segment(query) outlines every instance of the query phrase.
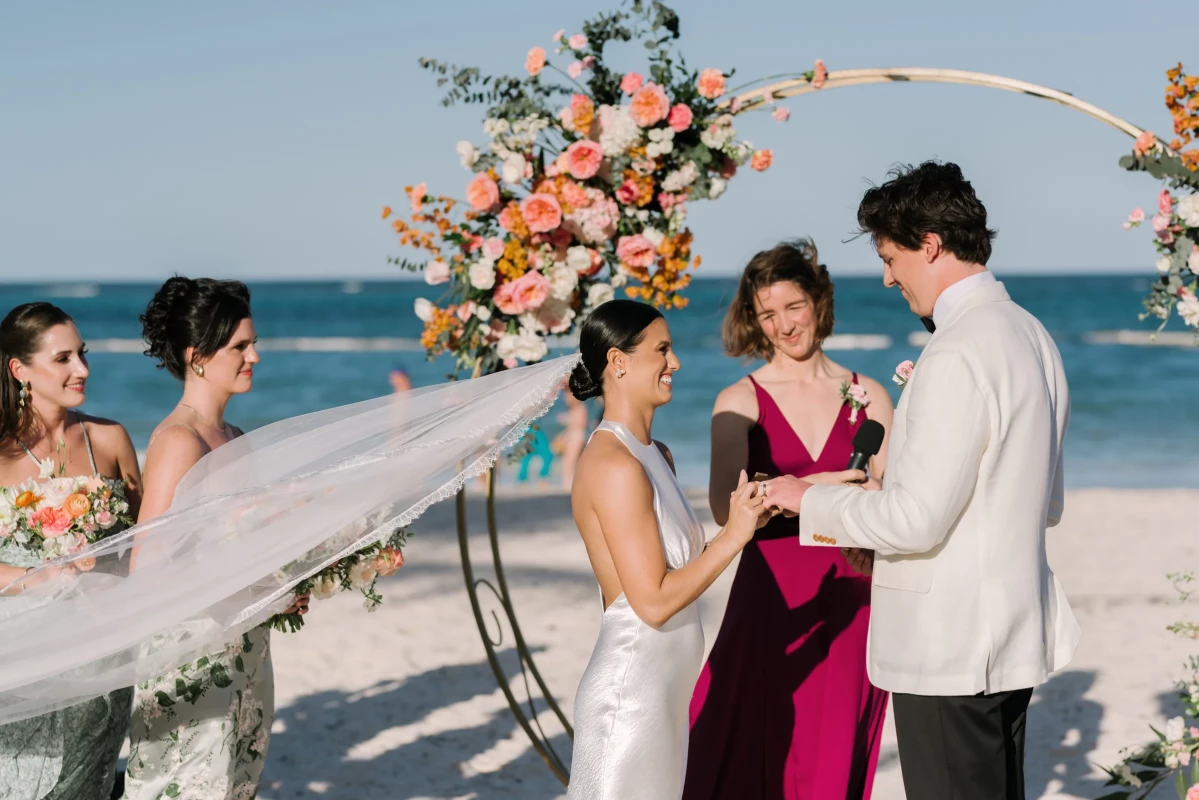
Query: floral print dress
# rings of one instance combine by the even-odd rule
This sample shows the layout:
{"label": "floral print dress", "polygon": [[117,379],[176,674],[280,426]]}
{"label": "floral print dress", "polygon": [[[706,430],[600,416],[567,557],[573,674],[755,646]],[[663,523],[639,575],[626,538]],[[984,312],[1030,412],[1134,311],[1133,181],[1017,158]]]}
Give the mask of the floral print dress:
{"label": "floral print dress", "polygon": [[125,800],[159,800],[166,797],[187,800],[249,800],[256,796],[266,757],[274,711],[274,690],[268,626],[260,626],[249,631],[223,649],[135,687],[125,791]]}

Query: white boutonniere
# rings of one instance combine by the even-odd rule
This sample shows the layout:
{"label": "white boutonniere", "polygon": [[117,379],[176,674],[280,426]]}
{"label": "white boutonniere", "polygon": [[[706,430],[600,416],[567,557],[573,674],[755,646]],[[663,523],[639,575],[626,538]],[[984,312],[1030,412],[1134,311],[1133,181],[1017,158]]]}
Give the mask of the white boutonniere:
{"label": "white boutonniere", "polygon": [[846,382],[841,385],[840,394],[843,403],[849,405],[851,409],[849,420],[850,424],[856,424],[859,411],[869,405],[870,401],[863,386],[859,384]]}
{"label": "white boutonniere", "polygon": [[895,384],[902,389],[908,382],[914,370],[914,363],[910,360],[906,360],[897,365],[892,379]]}

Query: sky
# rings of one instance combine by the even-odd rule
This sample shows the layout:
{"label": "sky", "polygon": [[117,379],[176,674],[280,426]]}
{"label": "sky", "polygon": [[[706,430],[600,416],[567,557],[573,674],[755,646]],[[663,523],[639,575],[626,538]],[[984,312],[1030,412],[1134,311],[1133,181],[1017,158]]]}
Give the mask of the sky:
{"label": "sky", "polygon": [[[462,196],[467,179],[453,148],[461,138],[483,143],[481,106],[442,107],[434,80],[416,63],[421,55],[519,75],[529,46],[545,45],[559,27],[575,33],[585,17],[620,4],[525,0],[501,3],[460,0],[367,2],[62,2],[0,3],[0,278],[7,281],[84,280],[160,280],[174,273],[261,280],[393,278],[398,274],[386,257],[403,253],[379,212],[383,204],[404,205],[403,186],[426,181],[431,192]],[[999,233],[991,265],[999,272],[1152,271],[1149,230],[1122,231],[1121,223],[1134,205],[1152,209],[1157,186],[1146,174],[1121,171],[1116,161],[1132,147],[1127,135],[1051,102],[980,87],[894,84],[837,89],[788,100],[792,120],[780,125],[764,114],[740,116],[740,133],[775,154],[775,165],[763,175],[744,170],[718,202],[692,203],[689,218],[706,275],[734,275],[754,253],[790,236],[811,235],[834,274],[878,274],[878,261],[866,239],[850,240],[861,192],[896,164],[934,158],[957,161],[972,181]],[[973,2],[966,0],[858,0],[848,3],[741,0],[736,3],[674,2],[682,20],[681,49],[691,67],[737,68],[737,80],[808,69],[820,57],[831,68],[930,66],[989,72],[1064,90],[1143,127],[1168,134],[1170,120],[1162,104],[1165,70],[1194,52],[1193,34],[1158,3],[1103,0]],[[641,52],[629,47],[612,53],[617,68],[644,70]]]}

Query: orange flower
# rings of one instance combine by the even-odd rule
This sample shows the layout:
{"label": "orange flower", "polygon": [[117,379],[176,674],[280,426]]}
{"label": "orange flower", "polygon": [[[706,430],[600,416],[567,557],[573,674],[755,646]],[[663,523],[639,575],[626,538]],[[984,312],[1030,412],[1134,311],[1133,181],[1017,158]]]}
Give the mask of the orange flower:
{"label": "orange flower", "polygon": [[422,182],[416,186],[409,192],[409,196],[411,204],[412,213],[416,214],[420,213],[423,204],[427,193],[427,188],[426,184]]}
{"label": "orange flower", "polygon": [[772,165],[773,159],[773,155],[772,150],[768,149],[755,151],[751,160],[751,168],[757,171],[765,171]]}
{"label": "orange flower", "polygon": [[386,219],[390,216],[392,212],[392,207],[385,205],[382,210],[382,219]]}
{"label": "orange flower", "polygon": [[723,74],[720,70],[712,68],[706,68],[699,73],[698,80],[698,93],[702,96],[710,100],[715,99],[722,95],[725,90],[725,78]]}
{"label": "orange flower", "polygon": [[571,124],[574,130],[584,135],[589,133],[594,122],[595,114],[594,103],[588,96],[581,94],[573,94],[571,101]]}
{"label": "orange flower", "polygon": [[91,509],[91,503],[85,495],[79,493],[75,493],[68,496],[64,502],[62,508],[68,514],[74,519],[78,519],[86,515]]}
{"label": "orange flower", "polygon": [[376,557],[375,562],[375,567],[381,577],[386,577],[391,575],[404,565],[404,558],[402,552],[396,548],[388,547],[384,547]]}
{"label": "orange flower", "polygon": [[535,46],[529,50],[526,57],[525,66],[526,71],[532,76],[537,76],[542,70],[546,63],[546,54],[545,49],[539,46]]}
{"label": "orange flower", "polygon": [[492,208],[500,199],[499,189],[495,180],[487,173],[483,172],[476,175],[468,184],[466,191],[467,200],[473,209],[480,211],[486,211]]}
{"label": "orange flower", "polygon": [[17,508],[23,508],[28,507],[40,502],[44,498],[31,491],[26,491],[19,494],[14,503]]}
{"label": "orange flower", "polygon": [[520,203],[521,215],[530,231],[537,233],[545,233],[553,230],[561,224],[562,214],[560,204],[552,194],[532,194]]}
{"label": "orange flower", "polygon": [[670,101],[661,87],[653,83],[648,83],[636,92],[631,99],[629,109],[629,115],[637,125],[643,128],[651,127],[666,118],[670,109]]}

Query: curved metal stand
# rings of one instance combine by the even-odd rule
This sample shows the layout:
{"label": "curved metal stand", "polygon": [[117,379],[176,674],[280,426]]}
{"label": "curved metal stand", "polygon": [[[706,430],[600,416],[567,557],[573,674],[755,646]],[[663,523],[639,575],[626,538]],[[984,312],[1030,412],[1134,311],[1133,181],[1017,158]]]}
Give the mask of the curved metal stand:
{"label": "curved metal stand", "polygon": [[[569,737],[573,740],[573,728],[557,703],[537,668],[520,629],[512,603],[502,563],[495,513],[495,488],[496,472],[494,468],[488,472],[486,503],[487,521],[495,584],[484,578],[476,578],[470,552],[466,514],[465,488],[456,497],[457,529],[466,588],[491,668],[515,718],[547,765],[565,786],[569,781],[569,769],[553,747],[541,726],[535,700],[536,696],[529,680],[530,676],[544,702],[557,717]],[[502,644],[505,619],[511,632],[527,700],[522,704],[516,697],[510,685],[508,676],[497,659],[496,649]],[[498,601],[503,612],[503,619],[493,610],[491,616],[495,626],[495,635],[489,630],[479,595],[480,587],[490,591]]]}

